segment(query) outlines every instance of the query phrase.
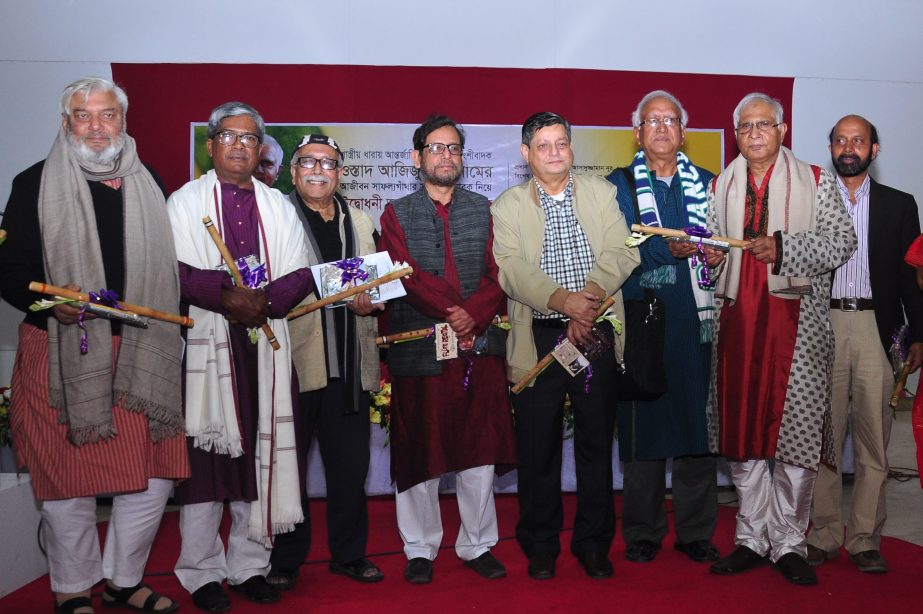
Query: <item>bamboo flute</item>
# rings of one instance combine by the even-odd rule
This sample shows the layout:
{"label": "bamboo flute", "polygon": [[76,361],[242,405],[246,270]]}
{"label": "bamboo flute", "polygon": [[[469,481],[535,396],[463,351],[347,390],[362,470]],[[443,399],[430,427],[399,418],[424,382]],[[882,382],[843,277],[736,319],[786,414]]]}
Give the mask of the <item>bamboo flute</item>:
{"label": "bamboo flute", "polygon": [[[194,326],[194,320],[186,316],[177,315],[119,301],[119,303],[124,310],[141,316],[181,325],[190,328]],[[92,303],[91,297],[87,294],[48,284],[32,281],[29,285],[29,290],[42,294],[61,297],[87,303]]]}
{"label": "bamboo flute", "polygon": [[[515,395],[520,392],[554,361],[553,351],[547,354],[531,369],[510,389]],[[615,300],[613,296],[608,296],[600,306],[597,312],[597,317],[602,316],[611,306]]]}
{"label": "bamboo flute", "polygon": [[898,379],[895,384],[889,403],[889,407],[896,408],[906,385],[907,379],[910,373],[909,365],[905,364]]}
{"label": "bamboo flute", "polygon": [[[235,260],[231,255],[209,216],[204,216],[202,220],[208,232],[219,251],[230,273],[238,286],[244,287],[241,274]],[[267,322],[260,327],[274,350],[280,349],[280,345],[275,336],[274,332]]]}
{"label": "bamboo flute", "polygon": [[344,290],[316,301],[290,311],[286,317],[290,320],[296,318],[326,306],[397,279],[404,277],[413,273],[413,268],[408,266],[401,268],[397,268],[382,276],[369,282],[355,286],[350,287]]}
{"label": "bamboo flute", "polygon": [[[401,332],[390,335],[385,335],[376,337],[376,344],[381,347],[394,343],[405,341],[417,340],[428,336],[433,333],[433,327]],[[508,316],[500,316],[493,319],[490,325],[495,325],[499,323],[508,323]]]}
{"label": "bamboo flute", "polygon": [[[661,236],[691,239],[694,243],[695,237],[691,237],[681,230],[668,228],[646,226],[632,223],[631,228],[632,232],[638,232],[646,234],[653,234]],[[749,241],[714,235],[708,239],[720,242],[726,243],[732,247],[745,248],[749,245]]]}

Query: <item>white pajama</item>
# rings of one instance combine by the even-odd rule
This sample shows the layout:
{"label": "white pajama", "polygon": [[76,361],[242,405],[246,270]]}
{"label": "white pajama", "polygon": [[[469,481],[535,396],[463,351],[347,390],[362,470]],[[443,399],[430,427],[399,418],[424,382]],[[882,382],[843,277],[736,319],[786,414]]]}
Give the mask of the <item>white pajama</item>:
{"label": "white pajama", "polygon": [[737,490],[739,501],[735,539],[735,544],[745,546],[761,555],[769,554],[772,561],[776,563],[783,555],[793,552],[803,557],[807,554],[805,535],[810,519],[812,493],[817,472],[778,461],[757,459],[740,462],[729,462],[732,480]]}
{"label": "white pajama", "polygon": [[[461,522],[455,548],[458,557],[466,561],[476,558],[493,547],[498,542],[498,527],[493,493],[494,465],[484,465],[456,473],[456,494]],[[417,484],[396,496],[397,523],[404,545],[404,550],[408,559],[421,557],[431,560],[436,558],[443,534],[438,495],[439,477]]]}
{"label": "white pajama", "polygon": [[227,553],[219,533],[219,526],[223,515],[224,505],[221,501],[183,505],[180,510],[181,552],[174,569],[175,574],[184,588],[190,593],[210,582],[223,582],[226,578],[229,584],[237,585],[256,575],[266,576],[270,568],[269,562],[271,551],[259,543],[248,538],[251,503],[244,501],[231,501],[228,505],[231,516],[231,525],[228,540]]}
{"label": "white pajama", "polygon": [[59,593],[77,593],[88,590],[105,577],[121,588],[132,587],[141,582],[152,544],[173,486],[172,480],[150,478],[147,490],[114,496],[111,517],[107,529],[105,545],[101,556],[97,528],[96,498],[90,497],[42,501],[41,506],[45,547],[48,559],[52,591]]}

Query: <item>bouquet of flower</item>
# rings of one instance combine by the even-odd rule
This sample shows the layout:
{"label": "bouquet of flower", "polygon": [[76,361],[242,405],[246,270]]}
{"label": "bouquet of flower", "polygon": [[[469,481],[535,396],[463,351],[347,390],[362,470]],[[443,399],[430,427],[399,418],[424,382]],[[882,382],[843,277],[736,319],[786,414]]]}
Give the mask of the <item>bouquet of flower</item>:
{"label": "bouquet of flower", "polygon": [[391,383],[384,376],[380,382],[380,392],[370,392],[370,422],[378,425],[387,432],[390,433],[390,414],[391,392]]}

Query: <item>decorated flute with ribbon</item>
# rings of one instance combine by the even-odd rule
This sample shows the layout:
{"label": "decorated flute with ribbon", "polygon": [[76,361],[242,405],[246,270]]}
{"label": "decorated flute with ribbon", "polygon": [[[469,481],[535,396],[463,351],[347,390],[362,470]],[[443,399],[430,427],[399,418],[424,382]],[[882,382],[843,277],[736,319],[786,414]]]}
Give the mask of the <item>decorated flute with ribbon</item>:
{"label": "decorated flute with ribbon", "polygon": [[902,369],[901,373],[896,382],[889,403],[889,407],[896,408],[906,385],[906,382],[910,373],[909,365],[905,364]]}
{"label": "decorated flute with ribbon", "polygon": [[[190,328],[194,326],[194,320],[188,317],[164,312],[141,306],[120,302],[120,306],[126,311],[141,316],[181,325]],[[88,294],[35,281],[29,283],[29,290],[42,294],[58,296],[91,305],[95,305]]]}
{"label": "decorated flute with ribbon", "polygon": [[693,243],[701,243],[722,249],[723,245],[739,248],[746,248],[750,242],[740,239],[735,239],[716,235],[702,236],[691,235],[683,230],[650,226],[646,226],[632,223],[631,228],[632,232],[650,235],[656,235],[686,240]]}
{"label": "decorated flute with ribbon", "polygon": [[[397,343],[411,341],[428,337],[434,334],[434,327],[427,327],[429,328],[419,329],[397,333],[390,335],[384,335],[376,337],[376,344],[380,347],[386,347],[393,343]],[[490,324],[495,326],[508,323],[508,316],[496,316]]]}
{"label": "decorated flute with ribbon", "polygon": [[[543,371],[551,364],[555,361],[553,351],[547,354],[531,369],[510,389],[514,394],[518,394],[526,387]],[[609,296],[601,304],[597,312],[597,317],[601,316],[614,304],[615,300],[613,296]]]}
{"label": "decorated flute with ribbon", "polygon": [[[235,260],[227,248],[209,216],[204,216],[202,220],[208,232],[219,251],[230,273],[236,284],[240,287],[245,287],[240,271]],[[274,351],[280,349],[280,345],[275,336],[274,332],[268,323],[264,323],[260,328],[267,338]]]}
{"label": "decorated flute with ribbon", "polygon": [[412,267],[408,266],[404,266],[395,269],[384,275],[369,282],[350,287],[344,290],[290,311],[286,317],[290,320],[296,318],[326,306],[358,294],[370,289],[409,275],[413,273]]}

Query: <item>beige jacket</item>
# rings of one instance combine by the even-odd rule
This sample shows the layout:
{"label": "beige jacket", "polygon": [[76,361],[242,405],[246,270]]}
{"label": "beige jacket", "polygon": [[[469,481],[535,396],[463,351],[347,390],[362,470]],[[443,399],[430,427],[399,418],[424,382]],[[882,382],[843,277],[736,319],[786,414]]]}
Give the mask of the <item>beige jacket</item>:
{"label": "beige jacket", "polygon": [[[544,215],[532,180],[504,191],[492,206],[494,232],[493,253],[499,269],[499,283],[508,296],[508,311],[512,329],[507,342],[507,367],[509,380],[515,382],[537,363],[538,359],[531,328],[533,310],[546,314],[559,311],[568,292],[542,271],[539,266],[544,238]],[[608,296],[614,294],[640,262],[638,251],[625,245],[629,232],[615,199],[616,187],[601,177],[574,174],[574,208],[576,216],[587,238],[596,260],[594,267],[587,276],[586,289]],[[624,322],[624,310],[620,293],[615,302],[616,316]],[[616,337],[616,353],[621,354],[621,342]]]}
{"label": "beige jacket", "polygon": [[[293,360],[298,376],[300,393],[325,387],[328,380],[327,376],[321,315],[319,310],[289,321]],[[359,342],[361,381],[362,389],[368,391],[378,391],[380,387],[380,366],[378,349],[375,343],[377,332],[377,318],[374,314],[369,316],[356,316],[356,331]],[[374,225],[370,217],[364,212],[355,208],[350,209],[358,255],[368,255],[377,251],[373,238]],[[321,264],[320,255],[315,253],[310,241],[305,241],[310,265]],[[345,242],[345,230],[342,214],[340,218],[340,238]],[[302,305],[317,301],[315,293],[310,293]]]}

